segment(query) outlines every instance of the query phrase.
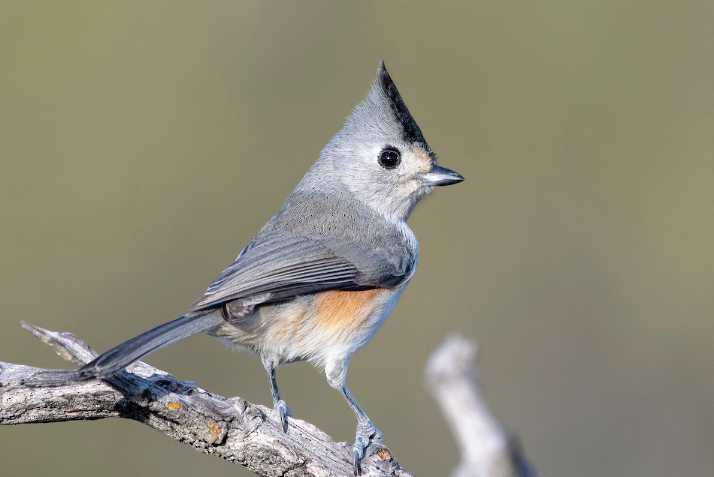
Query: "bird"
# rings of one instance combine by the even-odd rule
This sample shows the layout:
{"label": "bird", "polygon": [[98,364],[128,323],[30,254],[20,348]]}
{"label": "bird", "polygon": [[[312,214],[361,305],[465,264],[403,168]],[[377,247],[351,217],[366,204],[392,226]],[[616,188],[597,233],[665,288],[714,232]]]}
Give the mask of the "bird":
{"label": "bird", "polygon": [[438,187],[459,183],[465,179],[459,173],[441,166],[402,98],[384,64],[381,60],[366,98],[355,107],[337,134],[330,140],[279,211],[258,232],[229,267],[214,280],[203,295],[191,305],[186,314],[127,341],[96,357],[76,372],[76,380],[108,378],[149,353],[196,334],[205,333],[219,339],[233,349],[248,350],[260,358],[269,378],[274,410],[279,414],[283,430],[287,432],[291,412],[279,393],[275,375],[276,366],[305,360],[324,370],[329,385],[341,392],[359,421],[351,456],[355,475],[361,474],[361,463],[371,438],[381,442],[383,437],[344,384],[350,358],[374,336],[394,308],[415,273],[420,247],[407,221],[418,202]]}

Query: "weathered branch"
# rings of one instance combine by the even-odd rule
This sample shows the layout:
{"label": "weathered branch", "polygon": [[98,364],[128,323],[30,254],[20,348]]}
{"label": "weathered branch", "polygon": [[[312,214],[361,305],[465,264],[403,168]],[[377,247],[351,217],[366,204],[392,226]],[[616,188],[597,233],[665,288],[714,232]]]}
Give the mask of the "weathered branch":
{"label": "weathered branch", "polygon": [[[310,423],[291,418],[287,433],[282,430],[279,418],[273,410],[238,398],[225,398],[208,392],[187,381],[178,381],[171,375],[141,362],[135,363],[124,372],[103,381],[72,382],[73,371],[45,369],[0,362],[0,424],[15,424],[99,419],[113,417],[132,419],[143,423],[198,450],[243,465],[262,476],[353,476],[350,445],[338,443]],[[73,334],[52,332],[23,322],[23,327],[54,348],[59,355],[77,365],[87,363],[97,355]],[[413,475],[400,467],[386,447],[374,441],[367,449],[362,465],[363,476],[396,476],[407,477]]]}
{"label": "weathered branch", "polygon": [[510,437],[491,413],[481,392],[474,362],[476,351],[476,345],[458,335],[453,335],[446,340],[432,355],[428,362],[425,375],[427,386],[438,402],[447,421],[451,427],[461,451],[461,463],[452,471],[452,477],[537,477],[537,473],[524,456],[515,438]]}

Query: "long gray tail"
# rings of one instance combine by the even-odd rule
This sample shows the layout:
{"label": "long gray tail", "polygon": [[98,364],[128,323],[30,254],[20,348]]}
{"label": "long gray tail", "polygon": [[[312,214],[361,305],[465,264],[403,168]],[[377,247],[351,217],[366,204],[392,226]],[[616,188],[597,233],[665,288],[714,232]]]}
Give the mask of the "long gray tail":
{"label": "long gray tail", "polygon": [[200,312],[188,314],[157,327],[125,342],[102,354],[78,370],[76,380],[88,380],[94,378],[108,377],[118,372],[133,362],[157,350],[193,335],[208,331],[218,326],[224,321],[221,314],[212,309]]}

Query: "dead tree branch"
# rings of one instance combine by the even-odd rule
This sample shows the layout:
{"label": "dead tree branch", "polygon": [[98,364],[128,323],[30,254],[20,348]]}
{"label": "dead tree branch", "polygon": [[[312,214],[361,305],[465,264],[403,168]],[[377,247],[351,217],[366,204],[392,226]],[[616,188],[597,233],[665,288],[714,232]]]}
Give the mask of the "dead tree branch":
{"label": "dead tree branch", "polygon": [[[136,363],[123,372],[103,381],[72,382],[74,370],[44,369],[0,362],[0,424],[16,424],[98,419],[116,417],[136,420],[200,451],[243,465],[261,476],[353,476],[350,445],[335,442],[312,424],[292,418],[287,432],[283,432],[279,418],[273,410],[238,398],[225,398],[206,391],[187,381],[178,381],[171,375],[141,362]],[[85,364],[97,355],[73,334],[52,332],[23,322],[23,327],[54,349],[61,357],[78,365]],[[362,464],[363,475],[374,477],[393,476],[408,477],[413,475],[400,467],[387,448],[374,442],[368,448]]]}
{"label": "dead tree branch", "polygon": [[446,340],[432,355],[428,362],[425,375],[427,386],[439,404],[461,450],[461,463],[452,471],[452,477],[537,477],[537,473],[524,456],[517,441],[508,435],[491,413],[481,392],[477,373],[474,363],[476,352],[476,345],[458,335],[453,335]]}

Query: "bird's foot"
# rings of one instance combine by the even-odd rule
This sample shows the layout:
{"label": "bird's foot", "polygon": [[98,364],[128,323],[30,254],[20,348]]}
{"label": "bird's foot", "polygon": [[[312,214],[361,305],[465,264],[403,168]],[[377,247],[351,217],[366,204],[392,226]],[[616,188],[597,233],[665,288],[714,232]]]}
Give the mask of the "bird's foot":
{"label": "bird's foot", "polygon": [[371,440],[373,440],[380,444],[383,444],[382,434],[369,419],[366,419],[357,423],[356,438],[353,448],[353,459],[354,475],[358,477],[361,473],[361,462],[365,455],[365,450],[370,444]]}
{"label": "bird's foot", "polygon": [[274,405],[274,410],[279,414],[282,426],[284,432],[287,432],[288,424],[288,417],[291,417],[292,415],[284,400],[280,399]]}

